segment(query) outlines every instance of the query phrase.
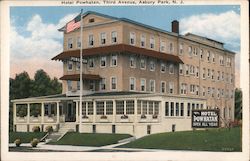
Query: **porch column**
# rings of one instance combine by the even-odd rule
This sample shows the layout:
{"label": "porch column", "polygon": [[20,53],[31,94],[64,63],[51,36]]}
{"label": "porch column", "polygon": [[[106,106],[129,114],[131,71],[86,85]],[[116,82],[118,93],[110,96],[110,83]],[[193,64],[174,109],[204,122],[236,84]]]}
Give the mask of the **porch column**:
{"label": "porch column", "polygon": [[56,102],[57,106],[57,124],[60,122],[59,117],[60,116],[59,113],[59,102]]}
{"label": "porch column", "polygon": [[14,127],[15,127],[16,121],[16,103],[13,103],[13,128],[14,130],[12,131],[16,131]]}
{"label": "porch column", "polygon": [[96,120],[96,101],[93,100],[93,121],[95,124]]}
{"label": "porch column", "polygon": [[111,100],[113,101],[113,121],[111,122],[115,123],[116,121],[116,101],[115,100]]}
{"label": "porch column", "polygon": [[126,115],[126,100],[124,100],[124,115]]}
{"label": "porch column", "polygon": [[137,99],[134,99],[134,123],[138,122],[137,121]]}
{"label": "porch column", "polygon": [[30,103],[28,103],[27,106],[27,124],[29,124],[30,120]]}
{"label": "porch column", "polygon": [[106,115],[106,101],[104,101],[104,115]]}
{"label": "porch column", "polygon": [[43,125],[44,121],[44,102],[42,102],[41,105],[41,122]]}
{"label": "porch column", "polygon": [[75,101],[76,105],[76,122],[80,121],[79,120],[79,105],[78,107],[79,102],[77,101]]}

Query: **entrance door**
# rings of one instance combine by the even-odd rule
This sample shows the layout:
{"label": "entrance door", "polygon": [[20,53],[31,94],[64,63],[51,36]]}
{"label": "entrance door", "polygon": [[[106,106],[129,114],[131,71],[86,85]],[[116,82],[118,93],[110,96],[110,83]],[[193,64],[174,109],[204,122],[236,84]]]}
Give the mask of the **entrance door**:
{"label": "entrance door", "polygon": [[75,103],[71,102],[67,103],[67,116],[66,114],[67,117],[65,119],[66,122],[75,122],[76,120],[76,112]]}

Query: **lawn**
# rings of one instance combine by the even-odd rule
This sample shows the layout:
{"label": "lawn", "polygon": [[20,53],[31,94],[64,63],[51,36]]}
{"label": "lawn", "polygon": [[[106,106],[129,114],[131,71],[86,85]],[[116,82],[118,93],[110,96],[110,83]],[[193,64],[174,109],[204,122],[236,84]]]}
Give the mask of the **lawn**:
{"label": "lawn", "polygon": [[62,138],[58,141],[54,143],[50,143],[48,144],[65,145],[69,145],[88,146],[101,146],[113,144],[118,143],[118,141],[123,139],[131,137],[131,135],[125,134],[103,134],[97,133],[99,134],[87,133],[83,133],[69,132]]}
{"label": "lawn", "polygon": [[17,139],[20,139],[22,143],[30,143],[33,138],[37,138],[40,139],[47,133],[45,132],[10,132],[9,135],[9,143],[15,143],[13,142]]}
{"label": "lawn", "polygon": [[208,151],[241,151],[242,146],[241,145],[241,128],[237,127],[238,128],[226,129],[213,129],[205,131],[200,131],[202,130],[196,131],[173,132],[165,133],[154,134],[147,136],[143,137],[139,139],[119,147],[126,148],[139,148],[158,149],[185,150]]}

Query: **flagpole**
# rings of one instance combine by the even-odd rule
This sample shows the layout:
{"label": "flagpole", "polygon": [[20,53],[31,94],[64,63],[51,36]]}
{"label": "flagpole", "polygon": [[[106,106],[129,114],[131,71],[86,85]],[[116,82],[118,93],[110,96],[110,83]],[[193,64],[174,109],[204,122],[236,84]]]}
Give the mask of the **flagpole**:
{"label": "flagpole", "polygon": [[80,121],[79,125],[79,129],[78,131],[80,132],[82,128],[81,129],[82,125],[82,95],[83,87],[82,72],[83,68],[82,61],[82,57],[83,41],[83,30],[82,32],[83,28],[82,15],[82,10],[81,8],[80,18],[81,16],[80,23],[80,37],[81,41],[80,56],[80,97],[79,95],[80,99],[80,117],[79,121]]}

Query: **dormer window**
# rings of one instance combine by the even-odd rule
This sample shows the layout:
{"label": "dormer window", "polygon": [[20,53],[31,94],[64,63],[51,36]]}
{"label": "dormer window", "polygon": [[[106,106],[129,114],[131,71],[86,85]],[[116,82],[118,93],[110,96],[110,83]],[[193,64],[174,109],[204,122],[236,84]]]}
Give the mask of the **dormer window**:
{"label": "dormer window", "polygon": [[92,18],[90,20],[89,18],[89,23],[92,23],[96,21],[94,20],[96,19]]}

